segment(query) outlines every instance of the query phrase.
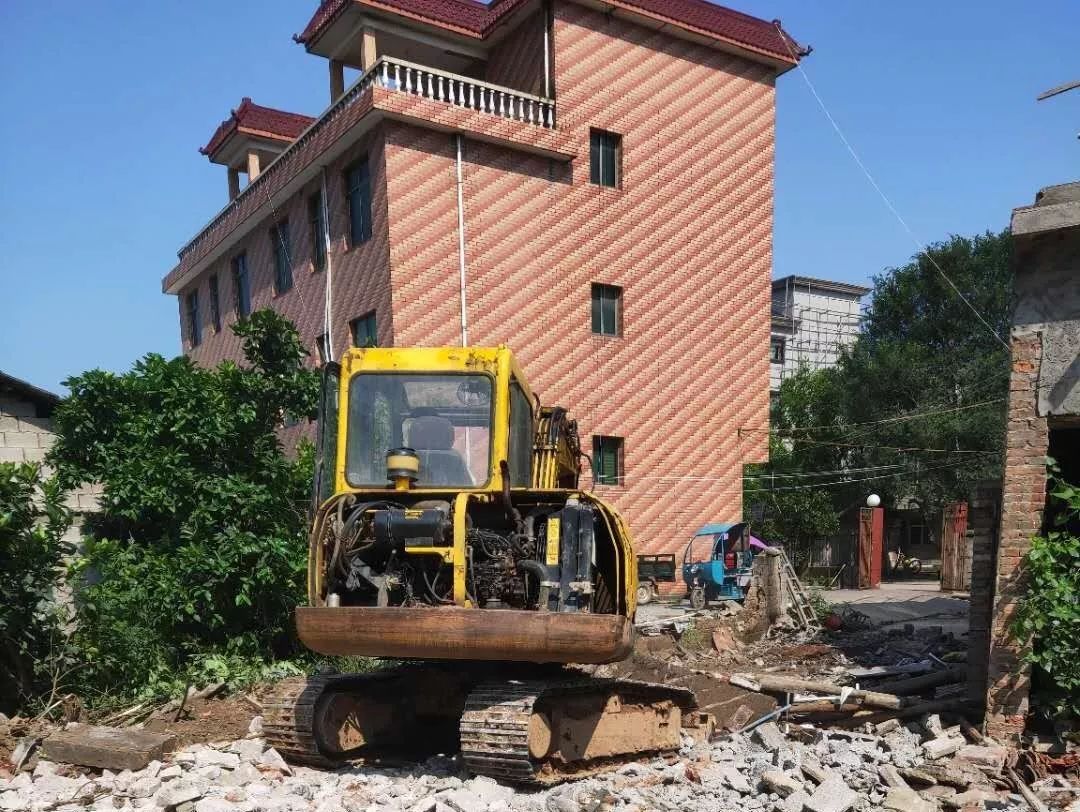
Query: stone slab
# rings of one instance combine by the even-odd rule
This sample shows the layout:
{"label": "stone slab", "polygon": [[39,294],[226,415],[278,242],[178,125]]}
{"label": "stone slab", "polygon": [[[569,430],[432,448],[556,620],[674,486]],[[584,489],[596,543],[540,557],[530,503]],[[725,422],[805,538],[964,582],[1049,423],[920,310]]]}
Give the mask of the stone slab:
{"label": "stone slab", "polygon": [[52,761],[116,770],[142,770],[153,760],[160,760],[177,743],[174,735],[141,730],[123,729],[88,725],[72,724],[65,729],[54,733],[44,740],[42,747],[43,754]]}

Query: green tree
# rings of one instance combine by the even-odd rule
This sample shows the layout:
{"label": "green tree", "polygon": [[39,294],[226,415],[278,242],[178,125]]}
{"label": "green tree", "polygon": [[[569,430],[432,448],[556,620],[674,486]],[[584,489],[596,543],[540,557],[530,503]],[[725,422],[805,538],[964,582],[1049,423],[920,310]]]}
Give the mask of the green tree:
{"label": "green tree", "polygon": [[[968,238],[958,236],[934,245],[905,266],[889,270],[875,279],[871,303],[859,339],[841,358],[837,370],[843,383],[842,422],[852,428],[835,431],[836,441],[854,444],[849,460],[865,466],[904,463],[912,473],[890,482],[890,498],[911,498],[930,511],[951,500],[966,498],[975,482],[1000,476],[1009,374],[1009,350],[1003,342],[1009,334],[1012,307],[1011,238],[1007,231]],[[935,266],[935,262],[987,324],[981,322]],[[896,452],[893,448],[942,449],[944,451]],[[909,416],[929,412],[937,414],[914,418]]]}
{"label": "green tree", "polygon": [[1012,622],[1011,631],[1026,646],[1025,659],[1036,667],[1037,682],[1044,705],[1060,714],[1080,718],[1080,488],[1063,480],[1055,463],[1051,461],[1050,499],[1047,512],[1048,530],[1032,539],[1032,545],[1025,559],[1025,576],[1029,583]]}
{"label": "green tree", "polygon": [[103,690],[160,686],[199,669],[286,656],[293,652],[290,615],[302,592],[305,552],[306,509],[310,493],[311,455],[307,449],[294,460],[284,454],[276,434],[286,418],[309,418],[317,406],[318,374],[302,365],[306,354],[292,325],[271,311],[258,311],[232,328],[242,341],[245,365],[225,362],[214,369],[201,368],[185,357],[146,356],[124,375],[95,370],[65,381],[71,393],[58,407],[54,418],[58,439],[50,458],[65,486],[93,482],[102,484],[101,518],[95,525],[78,568],[86,583],[79,590],[77,640],[88,661],[81,678],[90,686]]}
{"label": "green tree", "polygon": [[747,516],[755,506],[766,511],[761,533],[792,546],[797,559],[811,540],[832,534],[841,514],[860,504],[870,490],[880,493],[886,505],[912,500],[930,514],[950,500],[966,498],[975,482],[1000,476],[1009,368],[1009,352],[942,276],[942,270],[999,336],[1007,337],[1011,318],[1011,237],[1006,233],[954,238],[935,244],[902,267],[887,269],[874,279],[873,292],[860,335],[832,369],[803,369],[783,382],[771,413],[770,463],[748,468],[744,501]]}
{"label": "green tree", "polygon": [[60,582],[62,557],[69,551],[61,541],[71,522],[71,515],[64,505],[62,492],[56,478],[42,478],[40,467],[34,464],[0,463],[0,574],[0,675],[0,709],[10,714],[29,699],[46,691],[57,662],[58,652],[64,648],[61,625],[65,615],[55,599]]}

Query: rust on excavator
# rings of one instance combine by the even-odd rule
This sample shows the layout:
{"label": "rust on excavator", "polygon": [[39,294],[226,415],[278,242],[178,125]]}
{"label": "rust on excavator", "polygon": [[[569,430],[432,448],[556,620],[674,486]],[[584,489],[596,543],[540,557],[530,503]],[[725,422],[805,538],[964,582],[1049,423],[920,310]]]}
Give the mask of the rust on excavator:
{"label": "rust on excavator", "polygon": [[595,664],[611,663],[625,659],[633,647],[633,625],[623,616],[580,613],[573,614],[515,610],[483,611],[454,607],[430,608],[348,607],[301,607],[296,610],[296,624],[299,638],[308,648],[325,655],[389,657],[403,659],[433,659]]}

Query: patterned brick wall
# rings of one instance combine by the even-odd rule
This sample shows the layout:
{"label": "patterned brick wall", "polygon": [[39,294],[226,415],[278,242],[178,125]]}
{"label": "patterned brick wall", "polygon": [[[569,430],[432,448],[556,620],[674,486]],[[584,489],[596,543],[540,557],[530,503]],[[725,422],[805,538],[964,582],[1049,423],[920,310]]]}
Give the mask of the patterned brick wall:
{"label": "patterned brick wall", "polygon": [[505,86],[536,95],[543,95],[544,62],[543,57],[543,38],[544,28],[542,14],[537,14],[524,22],[493,49],[486,63],[483,79],[488,82]]}
{"label": "patterned brick wall", "polygon": [[[767,445],[760,431],[739,436],[738,428],[767,424],[770,291],[774,141],[774,78],[772,69],[561,1],[555,8],[553,42],[559,130],[552,131],[374,87],[367,109],[385,110],[387,118],[363,143],[329,168],[336,350],[347,345],[347,320],[377,308],[380,344],[433,346],[460,343],[454,137],[410,122],[425,121],[501,140],[504,145],[464,138],[464,185],[469,334],[472,345],[507,343],[516,350],[534,387],[546,402],[566,404],[578,415],[587,451],[594,433],[625,439],[625,481],[595,489],[625,513],[642,552],[681,551],[690,533],[703,523],[740,517],[742,464],[766,459]],[[292,223],[294,290],[274,298],[269,218],[216,265],[227,324],[232,318],[231,255],[247,249],[254,307],[272,306],[296,322],[309,347],[322,332],[325,275],[311,272],[306,199],[310,191],[276,204]],[[372,156],[375,236],[370,242],[349,251],[342,179],[343,167],[365,149]],[[622,135],[621,188],[600,188],[589,183],[589,139],[592,126]],[[622,334],[617,338],[591,334],[590,287],[595,282],[623,288]],[[542,34],[538,18],[506,43],[493,68],[508,83],[535,81],[536,60],[512,61],[513,50]],[[214,336],[204,324],[204,344],[189,353],[202,364],[238,356],[239,347],[227,329]],[[203,321],[209,321],[207,273],[198,280]],[[521,149],[539,149],[561,157],[549,158]]]}
{"label": "patterned brick wall", "polygon": [[[766,446],[759,432],[740,440],[737,428],[767,423],[768,363],[768,309],[771,259],[774,100],[772,76],[766,68],[566,3],[555,10],[554,45],[559,124],[578,158],[570,165],[475,141],[464,143],[469,335],[471,344],[509,343],[520,356],[533,385],[545,401],[565,403],[578,415],[587,446],[592,434],[617,435],[625,439],[625,483],[596,489],[626,513],[642,551],[678,551],[699,524],[741,516],[741,464],[766,458]],[[387,166],[395,330],[400,345],[454,344],[460,342],[454,144],[449,135],[387,124]],[[589,127],[612,130],[623,136],[621,189],[609,189],[589,184]],[[612,339],[590,333],[590,286],[594,281],[623,287],[623,335]],[[679,482],[674,477],[709,477],[708,481]]]}
{"label": "patterned brick wall", "polygon": [[[277,219],[288,218],[290,230],[293,288],[281,295],[274,294],[274,265],[270,229],[275,217],[267,218],[222,259],[217,262],[178,298],[185,351],[197,362],[208,365],[240,357],[240,342],[227,327],[237,319],[234,309],[235,292],[230,261],[238,254],[246,252],[253,310],[270,306],[295,323],[305,344],[317,360],[316,340],[324,331],[326,274],[314,271],[308,204],[308,197],[319,192],[317,179],[298,195],[276,203]],[[336,355],[349,346],[348,321],[374,309],[385,317],[377,320],[380,343],[392,344],[394,340],[389,297],[387,208],[383,133],[380,127],[327,167],[327,198],[329,202],[331,243],[329,255],[334,281],[333,337]],[[373,238],[353,248],[348,241],[349,217],[345,197],[345,168],[367,154],[371,171],[373,223]],[[198,289],[203,343],[192,348],[185,309],[186,295],[194,289]],[[209,276],[217,273],[223,312],[223,330],[215,334],[211,326],[209,298]]]}

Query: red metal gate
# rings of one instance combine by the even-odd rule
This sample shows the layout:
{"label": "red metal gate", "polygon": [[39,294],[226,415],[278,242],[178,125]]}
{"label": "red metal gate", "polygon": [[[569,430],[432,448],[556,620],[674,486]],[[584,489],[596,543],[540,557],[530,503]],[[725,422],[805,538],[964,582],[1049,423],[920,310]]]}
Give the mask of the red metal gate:
{"label": "red metal gate", "polygon": [[883,530],[884,508],[861,508],[859,514],[858,567],[858,589],[876,588],[880,586],[882,571],[883,545]]}
{"label": "red metal gate", "polygon": [[964,591],[970,589],[970,571],[967,566],[968,550],[967,529],[968,507],[966,501],[947,504],[943,510],[943,516],[941,538],[941,590],[946,591]]}

